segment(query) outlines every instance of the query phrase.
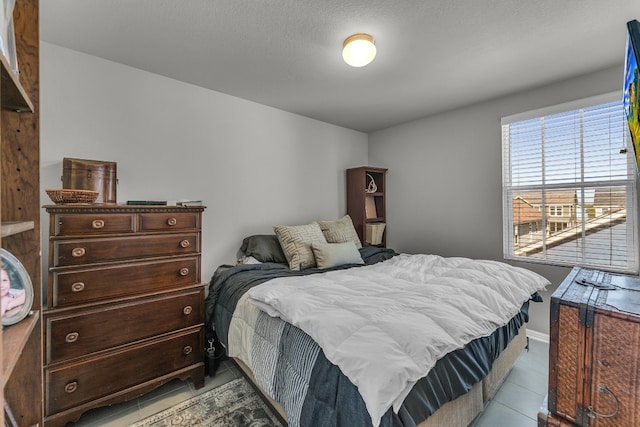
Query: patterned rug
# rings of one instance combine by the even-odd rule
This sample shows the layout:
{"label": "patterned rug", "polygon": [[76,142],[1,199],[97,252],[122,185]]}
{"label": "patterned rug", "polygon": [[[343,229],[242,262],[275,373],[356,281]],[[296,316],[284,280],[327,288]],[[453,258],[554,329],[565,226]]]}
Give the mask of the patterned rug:
{"label": "patterned rug", "polygon": [[238,378],[158,413],[132,425],[129,427],[188,427],[284,427],[247,381],[243,378]]}

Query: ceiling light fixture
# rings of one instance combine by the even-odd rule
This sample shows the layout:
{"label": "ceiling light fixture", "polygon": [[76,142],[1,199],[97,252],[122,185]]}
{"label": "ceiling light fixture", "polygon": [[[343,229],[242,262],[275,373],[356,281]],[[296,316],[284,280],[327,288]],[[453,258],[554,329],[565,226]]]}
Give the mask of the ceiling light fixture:
{"label": "ceiling light fixture", "polygon": [[355,67],[361,67],[370,63],[376,57],[376,49],[375,42],[372,36],[368,34],[360,33],[349,36],[343,43],[343,53],[342,53],[344,61],[349,65]]}

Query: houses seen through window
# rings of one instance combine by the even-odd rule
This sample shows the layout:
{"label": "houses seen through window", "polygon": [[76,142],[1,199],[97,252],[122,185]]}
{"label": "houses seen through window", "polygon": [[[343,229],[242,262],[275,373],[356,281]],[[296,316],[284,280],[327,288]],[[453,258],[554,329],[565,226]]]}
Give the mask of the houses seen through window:
{"label": "houses seen through window", "polygon": [[580,265],[615,271],[638,273],[638,250],[636,192],[636,167],[620,94],[610,94],[504,118],[502,118],[504,258],[569,266]]}

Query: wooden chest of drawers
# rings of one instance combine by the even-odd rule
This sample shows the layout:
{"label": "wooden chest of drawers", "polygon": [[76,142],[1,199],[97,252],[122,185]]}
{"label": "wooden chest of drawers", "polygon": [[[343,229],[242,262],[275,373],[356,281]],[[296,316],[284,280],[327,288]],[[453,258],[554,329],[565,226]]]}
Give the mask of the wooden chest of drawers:
{"label": "wooden chest of drawers", "polygon": [[640,278],[575,267],[553,294],[551,300],[550,353],[548,409],[552,416],[584,427],[640,426]]}
{"label": "wooden chest of drawers", "polygon": [[61,426],[78,419],[86,410],[135,398],[175,378],[192,379],[196,388],[204,386],[204,284],[200,283],[201,219],[204,207],[163,207],[100,205],[81,206],[46,206],[49,217],[49,267],[46,305],[43,315],[44,326],[45,426]]}

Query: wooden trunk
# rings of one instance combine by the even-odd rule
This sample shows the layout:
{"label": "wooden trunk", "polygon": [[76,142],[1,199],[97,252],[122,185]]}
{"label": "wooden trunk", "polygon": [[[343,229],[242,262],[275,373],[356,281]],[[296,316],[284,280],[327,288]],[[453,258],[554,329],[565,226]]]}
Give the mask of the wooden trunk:
{"label": "wooden trunk", "polygon": [[577,425],[562,418],[553,415],[549,413],[544,414],[541,412],[538,416],[538,427],[574,427]]}
{"label": "wooden trunk", "polygon": [[554,416],[584,427],[640,426],[640,305],[640,278],[575,267],[553,294],[551,300],[551,331],[548,410]]}
{"label": "wooden trunk", "polygon": [[548,395],[546,395],[537,417],[538,424],[537,422],[538,427],[575,427],[576,425],[564,419],[549,412],[548,405]]}
{"label": "wooden trunk", "polygon": [[64,189],[81,189],[98,191],[100,194],[94,203],[106,203],[113,204],[117,203],[116,193],[117,175],[117,164],[113,162],[68,158],[63,158],[63,166],[62,185]]}

